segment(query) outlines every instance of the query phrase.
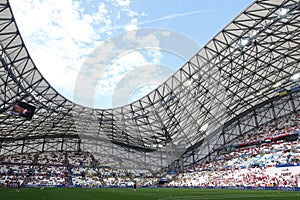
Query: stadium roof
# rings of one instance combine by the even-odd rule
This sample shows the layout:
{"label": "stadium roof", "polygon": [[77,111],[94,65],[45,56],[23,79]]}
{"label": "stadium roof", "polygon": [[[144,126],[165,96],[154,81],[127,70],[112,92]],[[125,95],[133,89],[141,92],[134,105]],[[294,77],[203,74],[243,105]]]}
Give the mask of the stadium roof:
{"label": "stadium roof", "polygon": [[[106,110],[88,108],[74,103],[60,95],[43,77],[28,52],[19,32],[8,1],[0,0],[0,50],[1,54],[0,79],[0,131],[1,155],[12,151],[11,144],[15,143],[20,144],[13,149],[24,152],[27,143],[42,143],[59,138],[62,144],[62,149],[68,149],[62,142],[76,138],[93,141],[111,142],[120,146],[146,152],[154,151],[170,144],[186,149],[196,143],[223,126],[225,122],[237,116],[241,113],[277,95],[279,90],[299,86],[298,80],[300,73],[299,61],[300,57],[300,4],[299,0],[259,0],[254,2],[211,40],[171,77],[156,89],[141,99],[126,106]],[[36,108],[31,120],[12,114],[12,110],[17,100],[28,103]]]}

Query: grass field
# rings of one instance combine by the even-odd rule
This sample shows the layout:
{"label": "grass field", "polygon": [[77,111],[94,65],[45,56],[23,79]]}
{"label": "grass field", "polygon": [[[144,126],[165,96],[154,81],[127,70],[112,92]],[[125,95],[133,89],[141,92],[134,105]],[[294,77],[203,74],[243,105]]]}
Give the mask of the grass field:
{"label": "grass field", "polygon": [[287,200],[300,199],[300,195],[298,192],[280,191],[264,191],[242,190],[228,190],[206,189],[159,188],[138,188],[136,192],[129,188],[102,188],[98,189],[82,188],[46,188],[42,189],[38,188],[22,188],[20,192],[16,192],[16,189],[10,188],[2,188],[0,191],[0,199],[3,200],[75,200],[188,200],[223,199],[229,200],[231,199],[238,200],[236,199],[275,200],[273,199]]}

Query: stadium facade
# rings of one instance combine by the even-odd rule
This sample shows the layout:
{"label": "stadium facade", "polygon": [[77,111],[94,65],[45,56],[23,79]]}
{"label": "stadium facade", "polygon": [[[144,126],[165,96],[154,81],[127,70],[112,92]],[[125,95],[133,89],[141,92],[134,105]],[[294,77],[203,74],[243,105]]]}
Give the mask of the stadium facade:
{"label": "stadium facade", "polygon": [[[123,167],[153,169],[170,166],[180,168],[212,157],[222,152],[227,143],[243,134],[279,117],[293,113],[300,109],[299,79],[300,75],[300,0],[258,0],[253,3],[222,30],[173,75],[157,88],[144,97],[128,105],[112,109],[93,109],[79,105],[65,98],[52,87],[39,71],[29,53],[18,29],[9,2],[5,0],[0,0],[0,7],[0,107],[0,156],[13,154],[61,151],[90,152],[99,160],[111,157],[116,158]],[[18,111],[16,103],[21,103],[21,108],[35,111],[32,116]],[[19,113],[18,117],[12,112]]]}

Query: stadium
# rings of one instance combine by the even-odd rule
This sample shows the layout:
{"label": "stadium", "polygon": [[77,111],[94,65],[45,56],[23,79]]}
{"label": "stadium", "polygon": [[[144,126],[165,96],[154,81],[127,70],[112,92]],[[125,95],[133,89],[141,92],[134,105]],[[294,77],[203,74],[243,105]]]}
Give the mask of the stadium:
{"label": "stadium", "polygon": [[[299,198],[300,182],[300,145],[299,141],[300,127],[300,0],[257,0],[250,5],[192,57],[175,73],[157,88],[142,98],[130,104],[111,109],[94,109],[74,103],[57,92],[42,75],[29,54],[17,25],[10,5],[7,0],[0,0],[0,86],[1,90],[0,107],[0,194],[7,199],[32,199],[36,198],[51,199],[169,199],[286,199]],[[134,183],[139,188],[133,193]]]}

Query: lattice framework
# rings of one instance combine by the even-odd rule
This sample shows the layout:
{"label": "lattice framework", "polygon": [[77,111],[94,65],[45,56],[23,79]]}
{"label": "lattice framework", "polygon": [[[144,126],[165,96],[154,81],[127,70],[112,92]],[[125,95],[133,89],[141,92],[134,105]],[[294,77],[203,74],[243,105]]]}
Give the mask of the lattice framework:
{"label": "lattice framework", "polygon": [[[258,0],[254,2],[243,12],[223,29],[171,77],[159,87],[145,97],[133,103],[119,108],[103,110],[84,107],[71,102],[58,93],[43,77],[35,65],[28,52],[19,32],[8,1],[0,0],[0,50],[1,54],[0,79],[0,155],[20,153],[46,151],[81,150],[90,151],[98,155],[112,155],[119,158],[135,161],[139,163],[158,167],[167,165],[182,154],[188,148],[202,141],[207,137],[212,137],[226,122],[253,107],[276,96],[280,87],[288,88],[295,84],[300,84],[291,79],[295,74],[300,73],[299,61],[300,41],[299,0]],[[36,113],[31,121],[18,118],[9,113],[16,99],[25,101],[37,107]],[[204,147],[209,153],[210,147]]]}

